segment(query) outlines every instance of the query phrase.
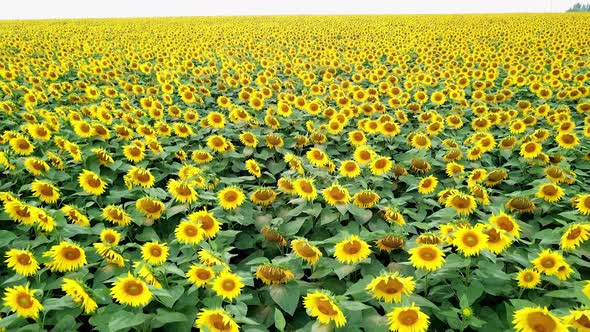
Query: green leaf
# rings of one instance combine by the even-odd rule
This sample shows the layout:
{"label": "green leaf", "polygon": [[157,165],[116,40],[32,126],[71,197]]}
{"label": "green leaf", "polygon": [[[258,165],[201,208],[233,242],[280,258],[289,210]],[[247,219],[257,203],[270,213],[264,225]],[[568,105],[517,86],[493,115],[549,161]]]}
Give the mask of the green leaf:
{"label": "green leaf", "polygon": [[160,323],[165,324],[176,322],[183,322],[188,320],[187,316],[181,313],[169,311],[164,309],[157,309],[155,320]]}
{"label": "green leaf", "polygon": [[109,331],[114,332],[128,329],[132,327],[140,325],[145,323],[152,318],[153,315],[149,315],[137,312],[133,313],[128,311],[120,310],[110,316],[108,325]]}
{"label": "green leaf", "polygon": [[300,294],[300,288],[297,283],[293,281],[283,285],[273,285],[269,286],[269,292],[271,297],[277,305],[287,313],[292,316],[297,308],[299,300]]}
{"label": "green leaf", "polygon": [[350,205],[348,209],[348,210],[355,218],[357,220],[362,223],[364,223],[368,221],[372,216],[372,212],[368,209],[366,209],[360,208],[354,205]]}
{"label": "green leaf", "polygon": [[5,247],[9,245],[11,241],[17,238],[17,237],[14,233],[10,231],[0,230],[0,247]]}
{"label": "green leaf", "polygon": [[286,321],[281,311],[277,308],[275,308],[274,315],[274,322],[275,326],[279,331],[283,332],[286,325]]}

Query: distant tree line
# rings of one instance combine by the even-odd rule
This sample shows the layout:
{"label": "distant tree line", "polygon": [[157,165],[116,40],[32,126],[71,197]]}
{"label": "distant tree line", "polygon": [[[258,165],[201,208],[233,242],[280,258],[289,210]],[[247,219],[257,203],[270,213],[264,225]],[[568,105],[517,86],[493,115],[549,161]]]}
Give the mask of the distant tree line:
{"label": "distant tree line", "polygon": [[590,4],[585,4],[577,3],[574,5],[565,12],[590,12]]}

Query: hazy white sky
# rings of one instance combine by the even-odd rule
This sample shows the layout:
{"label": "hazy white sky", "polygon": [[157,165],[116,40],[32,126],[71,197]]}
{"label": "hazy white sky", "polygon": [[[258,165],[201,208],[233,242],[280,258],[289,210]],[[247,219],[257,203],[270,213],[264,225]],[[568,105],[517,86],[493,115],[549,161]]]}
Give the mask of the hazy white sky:
{"label": "hazy white sky", "polygon": [[208,16],[231,15],[273,15],[296,14],[384,14],[441,13],[491,13],[514,12],[562,12],[575,3],[583,0],[433,0],[273,0],[154,0],[101,0],[97,1],[77,0],[2,0],[0,15],[0,19],[68,18],[103,17],[142,17],[165,16]]}

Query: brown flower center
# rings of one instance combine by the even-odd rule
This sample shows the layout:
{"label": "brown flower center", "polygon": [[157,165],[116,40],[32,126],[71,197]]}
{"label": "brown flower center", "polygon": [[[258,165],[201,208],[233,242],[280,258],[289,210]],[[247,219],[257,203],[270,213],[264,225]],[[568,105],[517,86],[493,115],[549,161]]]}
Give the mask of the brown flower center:
{"label": "brown flower center", "polygon": [[398,316],[399,321],[404,325],[409,326],[413,325],[417,322],[419,317],[417,312],[414,310],[410,309],[410,310],[401,311]]}
{"label": "brown flower center", "polygon": [[63,257],[68,260],[76,260],[81,257],[81,254],[79,249],[70,247],[66,247],[61,250],[62,257]]}
{"label": "brown flower center", "polygon": [[527,318],[527,322],[529,326],[533,331],[538,332],[548,332],[555,331],[556,327],[556,324],[552,318],[545,314],[540,312],[536,312],[528,315]]}
{"label": "brown flower center", "polygon": [[17,256],[17,260],[19,264],[24,265],[30,265],[32,262],[30,257],[28,254],[22,253]]}

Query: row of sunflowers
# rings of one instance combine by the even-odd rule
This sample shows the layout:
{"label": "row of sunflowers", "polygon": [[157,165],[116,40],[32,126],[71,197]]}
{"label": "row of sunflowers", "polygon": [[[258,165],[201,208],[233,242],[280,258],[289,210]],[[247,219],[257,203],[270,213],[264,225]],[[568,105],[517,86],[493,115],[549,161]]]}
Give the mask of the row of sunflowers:
{"label": "row of sunflowers", "polygon": [[590,16],[585,14],[506,15],[333,16],[0,21],[0,247],[5,259],[0,268],[2,299],[0,328],[9,331],[151,331],[286,331],[525,331],[590,331],[590,140]]}

